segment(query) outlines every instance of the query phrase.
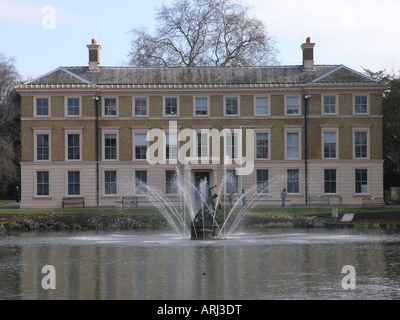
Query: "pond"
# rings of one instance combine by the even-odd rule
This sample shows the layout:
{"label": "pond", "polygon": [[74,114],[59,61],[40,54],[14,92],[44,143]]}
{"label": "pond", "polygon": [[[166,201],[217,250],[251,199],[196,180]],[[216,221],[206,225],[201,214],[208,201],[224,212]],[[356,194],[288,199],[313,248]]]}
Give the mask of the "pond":
{"label": "pond", "polygon": [[[196,241],[182,238],[174,233],[126,231],[116,232],[34,232],[0,235],[0,299],[82,299],[189,300],[240,299],[244,300],[285,299],[400,299],[400,234],[383,230],[335,229],[259,229],[233,234],[231,238],[222,240]],[[54,283],[55,289],[45,288],[44,284]],[[42,270],[44,266],[54,266],[53,271]]]}

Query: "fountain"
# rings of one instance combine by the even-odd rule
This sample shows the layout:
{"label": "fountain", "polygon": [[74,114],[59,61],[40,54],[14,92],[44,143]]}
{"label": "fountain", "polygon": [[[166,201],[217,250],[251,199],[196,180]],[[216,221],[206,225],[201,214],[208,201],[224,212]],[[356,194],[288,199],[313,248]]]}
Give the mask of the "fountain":
{"label": "fountain", "polygon": [[207,196],[205,200],[205,203],[201,203],[201,207],[190,225],[191,231],[191,240],[206,239],[214,239],[218,238],[218,225],[216,221],[217,212],[222,208],[219,204],[216,208],[215,199],[219,196],[216,194],[212,194],[212,190],[217,186],[213,186],[215,187],[210,188]]}
{"label": "fountain", "polygon": [[185,165],[183,173],[177,169],[173,183],[174,195],[165,195],[161,190],[156,187],[141,183],[137,180],[136,185],[143,189],[141,193],[146,195],[148,199],[161,213],[166,219],[171,227],[183,238],[189,238],[193,240],[216,239],[225,239],[230,237],[232,233],[239,225],[245,215],[254,207],[256,199],[262,194],[256,192],[257,185],[238,195],[237,200],[228,206],[222,205],[223,199],[224,186],[233,178],[226,174],[224,175],[221,182],[221,187],[217,188],[217,186],[209,187],[207,179],[203,179],[197,186],[192,181],[192,174],[190,166]]}

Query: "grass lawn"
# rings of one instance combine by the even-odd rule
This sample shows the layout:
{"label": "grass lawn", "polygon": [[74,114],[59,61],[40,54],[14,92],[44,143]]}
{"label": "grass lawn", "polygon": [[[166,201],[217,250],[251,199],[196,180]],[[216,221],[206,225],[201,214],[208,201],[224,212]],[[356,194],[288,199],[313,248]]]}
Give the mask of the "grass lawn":
{"label": "grass lawn", "polygon": [[[62,209],[29,210],[0,210],[0,214],[11,214],[44,215],[48,214],[52,215],[61,214],[76,214],[123,215],[162,215],[157,209],[138,208],[126,209],[111,208],[113,209],[101,208],[78,208],[76,209],[68,209],[60,210]],[[279,216],[303,216],[319,214],[320,215],[331,215],[331,208],[327,207],[301,207],[299,208],[254,208],[247,214],[251,217],[265,217],[278,215]],[[349,213],[370,212],[387,212],[400,211],[400,207],[386,207],[382,208],[378,207],[362,208],[357,208],[351,207],[349,208],[339,208],[339,214]],[[223,214],[223,208],[220,213]]]}

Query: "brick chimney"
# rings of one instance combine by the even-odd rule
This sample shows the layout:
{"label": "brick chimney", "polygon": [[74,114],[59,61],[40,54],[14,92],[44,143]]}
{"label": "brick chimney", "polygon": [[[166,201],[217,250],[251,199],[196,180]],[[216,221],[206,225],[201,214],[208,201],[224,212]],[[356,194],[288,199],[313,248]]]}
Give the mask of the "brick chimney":
{"label": "brick chimney", "polygon": [[315,43],[311,43],[310,37],[309,36],[306,40],[306,43],[301,44],[301,48],[303,52],[303,67],[304,71],[313,71],[314,69],[314,49]]}
{"label": "brick chimney", "polygon": [[89,50],[89,71],[93,71],[97,72],[99,71],[100,59],[100,50],[102,49],[100,45],[98,45],[96,40],[94,39],[92,39],[91,44],[87,46]]}

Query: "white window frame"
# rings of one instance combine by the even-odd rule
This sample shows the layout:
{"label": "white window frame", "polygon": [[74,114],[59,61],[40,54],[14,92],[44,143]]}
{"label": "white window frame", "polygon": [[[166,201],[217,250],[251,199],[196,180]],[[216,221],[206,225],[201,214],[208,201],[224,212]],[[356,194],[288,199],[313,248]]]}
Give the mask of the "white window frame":
{"label": "white window frame", "polygon": [[[229,117],[239,117],[240,115],[240,96],[236,95],[226,95],[224,96],[224,100],[223,102],[224,108],[223,112],[224,116]],[[227,100],[228,99],[237,99],[237,105],[238,103],[237,110],[237,114],[227,114],[226,110],[227,106],[226,102]]]}
{"label": "white window frame", "polygon": [[[101,128],[102,130],[102,160],[108,162],[119,161],[119,154],[120,150],[119,141],[119,126],[118,128],[104,127],[106,128]],[[108,134],[115,134],[116,136],[116,159],[105,159],[105,136]]]}
{"label": "white window frame", "polygon": [[[118,176],[119,174],[117,168],[104,168],[102,171],[102,190],[103,188],[102,195],[104,197],[114,197],[118,196],[118,192],[119,188],[118,183]],[[106,172],[112,172],[110,171],[116,172],[116,182],[115,180],[116,188],[116,193],[114,193],[106,194],[106,184],[105,186],[106,180]]]}
{"label": "white window frame", "polygon": [[[149,97],[147,96],[133,96],[132,99],[132,112],[133,118],[145,118],[149,117]],[[136,99],[141,99],[146,100],[146,115],[136,115],[135,110],[135,105]]]}
{"label": "white window frame", "polygon": [[[298,168],[286,168],[286,189],[288,194],[293,195],[300,195],[301,193],[301,170]],[[289,192],[288,183],[289,182],[288,175],[288,170],[297,170],[298,172],[298,192]]]}
{"label": "white window frame", "polygon": [[146,137],[146,133],[142,131],[134,131],[133,134],[133,161],[138,161],[140,162],[147,161],[147,156],[145,157],[145,159],[137,159],[136,156],[136,135],[143,135],[145,136],[146,146],[146,155],[147,155],[147,151],[149,144]]}
{"label": "white window frame", "polygon": [[[167,118],[174,118],[179,116],[180,112],[180,101],[179,96],[163,96],[163,116]],[[176,99],[177,103],[177,113],[173,115],[171,114],[167,114],[166,111],[166,100],[169,99]]]}
{"label": "white window frame", "polygon": [[[362,168],[358,167],[356,169],[355,167],[353,172],[354,176],[354,186],[353,184],[354,190],[354,194],[357,196],[362,196],[369,195],[370,193],[370,180],[371,182],[370,175],[370,170],[369,168],[361,167]],[[357,193],[356,186],[356,181],[357,183],[356,176],[356,170],[366,170],[367,172],[367,177],[366,192],[361,192]]]}
{"label": "white window frame", "polygon": [[[325,94],[321,95],[321,114],[327,116],[335,116],[339,115],[339,96],[336,94]],[[335,97],[335,113],[326,113],[325,110],[325,101],[324,103],[325,97]]]}
{"label": "white window frame", "polygon": [[[45,96],[47,95],[42,96],[41,95],[37,96],[34,96],[34,117],[41,118],[50,118],[51,116],[51,96]],[[38,115],[37,112],[37,99],[48,99],[48,115]]]}
{"label": "white window frame", "polygon": [[[254,113],[255,117],[269,117],[271,114],[271,96],[269,95],[258,95],[254,96]],[[265,114],[258,114],[257,111],[257,99],[259,98],[267,98],[268,100],[267,113]]]}
{"label": "white window frame", "polygon": [[[266,195],[270,194],[270,169],[268,168],[255,168],[255,178],[256,192],[257,194]],[[267,191],[265,192],[259,192],[258,188],[258,184],[257,175],[259,170],[267,171],[268,173],[267,187],[266,190],[264,188],[263,191]]]}
{"label": "white window frame", "polygon": [[175,192],[166,192],[168,191],[167,184],[167,171],[171,171],[176,173],[176,171],[172,169],[168,169],[164,170],[164,182],[165,194],[168,195],[177,195],[178,193],[177,186],[173,191]]}
{"label": "white window frame", "polygon": [[[50,169],[44,170],[40,169],[36,169],[35,171],[34,169],[34,198],[46,199],[50,199],[52,194],[51,189],[51,171]],[[38,195],[38,190],[37,186],[38,186],[37,176],[38,172],[48,172],[49,180],[48,182],[49,186],[49,194],[47,195]]]}
{"label": "white window frame", "polygon": [[[270,128],[268,129],[256,129],[254,133],[255,134],[254,145],[255,154],[254,157],[255,160],[270,160],[271,158],[271,130]],[[268,144],[267,157],[265,158],[258,158],[257,155],[257,134],[262,134],[264,133],[268,135]]]}
{"label": "white window frame", "polygon": [[[284,103],[285,107],[285,116],[290,117],[300,117],[302,113],[302,102],[301,95],[293,94],[294,95],[288,94],[286,96],[285,94],[285,99]],[[298,108],[298,113],[296,114],[292,114],[287,112],[288,110],[288,104],[287,102],[288,98],[298,98],[299,105]]]}
{"label": "white window frame", "polygon": [[[323,167],[322,170],[321,177],[323,177],[322,193],[328,195],[338,195],[339,193],[339,184],[338,180],[339,174],[339,169],[336,167]],[[336,175],[335,179],[336,183],[336,192],[334,193],[329,193],[325,192],[325,170],[336,170]]]}
{"label": "white window frame", "polygon": [[[66,95],[64,99],[64,109],[65,117],[68,118],[78,118],[82,116],[82,96],[74,95]],[[77,115],[69,115],[68,112],[68,99],[79,99],[79,114]]]}
{"label": "white window frame", "polygon": [[[224,156],[228,161],[229,164],[233,161],[240,159],[240,158],[242,154],[242,145],[241,141],[242,137],[241,134],[243,133],[239,130],[235,129],[234,129],[229,132],[225,132],[224,135]],[[235,138],[233,138],[233,145],[232,142],[232,137],[237,137],[235,142]],[[232,146],[234,146],[234,147],[232,151]],[[229,136],[229,141],[228,140],[228,134]],[[229,145],[228,142],[230,143]],[[234,156],[233,158],[232,155]]]}
{"label": "white window frame", "polygon": [[[370,126],[368,125],[352,125],[352,149],[353,159],[360,160],[366,160],[370,159]],[[366,157],[356,157],[356,148],[355,150],[356,144],[356,139],[355,137],[356,133],[360,133],[358,132],[362,132],[366,133],[367,143],[367,153]]]}
{"label": "white window frame", "polygon": [[[339,159],[339,126],[321,126],[321,159],[331,160],[335,159]],[[324,150],[324,134],[327,133],[335,133],[336,145],[336,156],[331,158],[327,157],[325,157]]]}
{"label": "white window frame", "polygon": [[136,167],[134,171],[133,169],[134,185],[134,194],[137,195],[146,195],[147,193],[147,187],[145,191],[146,192],[138,192],[138,190],[136,182],[136,173],[137,171],[141,171],[146,172],[146,186],[148,186],[149,174],[149,170],[145,169],[137,168]]}
{"label": "white window frame", "polygon": [[[34,132],[34,161],[37,162],[51,162],[52,156],[52,128],[34,128],[36,127],[33,128]],[[39,135],[48,135],[49,137],[49,159],[45,160],[38,160],[37,155],[38,157],[37,150],[37,136]]]}
{"label": "white window frame", "polygon": [[[195,142],[194,150],[195,148],[195,155],[201,162],[201,159],[209,159],[210,153],[210,140],[209,131],[208,129],[205,129],[201,130],[196,130],[196,135],[194,140]],[[205,146],[200,143],[200,147],[203,151],[203,148],[206,149],[206,155],[202,154],[199,154],[198,151],[199,146],[198,135],[200,135],[201,139],[202,142],[205,139],[202,137],[206,136],[206,144]]]}
{"label": "white window frame", "polygon": [[[65,196],[70,197],[77,197],[81,196],[82,192],[82,171],[81,169],[73,168],[68,168],[65,172]],[[69,190],[68,185],[69,187],[68,173],[71,172],[79,172],[79,189],[80,193],[75,195],[73,195],[69,194]]]}
{"label": "white window frame", "polygon": [[[102,104],[102,117],[107,118],[118,118],[119,116],[119,97],[117,96],[103,96],[101,100],[102,101],[101,106]],[[105,112],[105,103],[106,99],[116,99],[116,114],[114,115],[106,115]]]}
{"label": "white window frame", "polygon": [[237,194],[241,194],[240,185],[240,179],[238,175],[237,174],[235,169],[227,169],[225,174],[228,175],[228,174],[232,174],[232,177],[236,177],[236,185],[233,185],[232,183],[232,187],[236,187],[236,190],[232,190],[234,191],[233,193],[229,186],[230,180],[226,178],[225,185],[226,194],[231,193],[237,195]]}
{"label": "white window frame", "polygon": [[[352,111],[354,116],[365,116],[370,114],[370,95],[365,93],[354,93],[352,99]],[[367,104],[366,109],[367,107],[366,113],[362,113],[356,112],[356,97],[358,97],[359,96],[365,96],[367,99]]]}
{"label": "white window frame", "polygon": [[[65,161],[72,162],[76,162],[84,160],[82,158],[82,134],[83,128],[64,128],[65,134],[64,132],[65,140]],[[68,159],[68,135],[79,135],[79,159]]]}
{"label": "white window frame", "polygon": [[[205,118],[209,117],[210,113],[210,97],[208,96],[200,96],[198,95],[193,97],[193,115],[194,117]],[[196,99],[206,99],[207,101],[207,114],[196,114]]]}
{"label": "white window frame", "polygon": [[[293,127],[289,126],[284,126],[284,133],[285,153],[285,160],[301,160],[302,156],[302,147],[301,130],[302,129],[297,126]],[[289,158],[288,155],[288,144],[287,137],[288,133],[294,133],[298,134],[298,157],[294,158]]]}

